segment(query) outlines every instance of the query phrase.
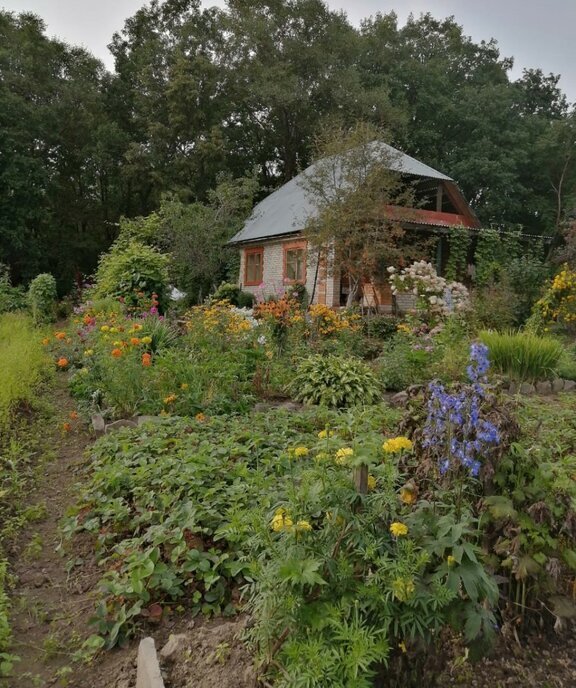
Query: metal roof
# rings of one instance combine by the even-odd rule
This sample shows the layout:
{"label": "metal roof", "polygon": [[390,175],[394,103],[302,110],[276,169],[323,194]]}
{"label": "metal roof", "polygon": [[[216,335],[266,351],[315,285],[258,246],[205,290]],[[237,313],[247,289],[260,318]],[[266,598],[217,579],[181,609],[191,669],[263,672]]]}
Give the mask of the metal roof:
{"label": "metal roof", "polygon": [[[256,205],[251,216],[246,222],[242,230],[230,240],[229,244],[254,241],[261,239],[276,237],[301,231],[309,218],[316,214],[317,210],[316,204],[304,188],[303,183],[307,175],[313,175],[323,160],[314,163]],[[374,141],[369,145],[376,159],[381,159],[388,169],[405,174],[448,181],[453,181],[450,177],[382,142]]]}

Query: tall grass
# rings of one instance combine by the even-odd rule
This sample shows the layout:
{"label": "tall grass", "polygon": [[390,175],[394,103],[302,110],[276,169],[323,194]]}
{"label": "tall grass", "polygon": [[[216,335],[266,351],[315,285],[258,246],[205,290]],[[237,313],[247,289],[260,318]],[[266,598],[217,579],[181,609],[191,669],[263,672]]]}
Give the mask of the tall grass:
{"label": "tall grass", "polygon": [[502,333],[488,330],[480,332],[479,338],[489,349],[489,358],[493,369],[519,381],[535,381],[554,377],[557,373],[564,349],[562,343],[551,337],[543,337],[527,332],[506,332]]}
{"label": "tall grass", "polygon": [[34,398],[36,388],[49,369],[50,363],[41,343],[41,335],[38,330],[34,328],[30,318],[23,314],[9,313],[0,316],[0,435],[7,429],[13,410],[21,403],[31,403]]}

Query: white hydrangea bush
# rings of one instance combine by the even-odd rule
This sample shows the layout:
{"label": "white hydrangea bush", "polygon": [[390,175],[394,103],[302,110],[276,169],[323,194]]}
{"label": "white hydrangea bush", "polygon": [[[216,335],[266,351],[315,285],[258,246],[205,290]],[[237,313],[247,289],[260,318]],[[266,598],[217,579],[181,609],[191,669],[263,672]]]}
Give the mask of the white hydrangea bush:
{"label": "white hydrangea bush", "polygon": [[454,281],[450,282],[438,275],[434,266],[430,263],[423,260],[415,262],[411,265],[399,271],[394,267],[388,267],[389,276],[392,292],[395,296],[401,293],[410,293],[416,296],[417,301],[416,306],[418,313],[442,319],[469,310],[470,306],[470,298],[468,290],[462,283]]}

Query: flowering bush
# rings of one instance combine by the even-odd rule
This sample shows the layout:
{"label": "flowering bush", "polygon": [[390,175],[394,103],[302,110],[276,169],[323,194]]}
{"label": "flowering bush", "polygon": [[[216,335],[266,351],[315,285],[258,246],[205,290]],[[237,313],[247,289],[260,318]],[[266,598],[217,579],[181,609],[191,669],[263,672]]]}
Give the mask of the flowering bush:
{"label": "flowering bush", "polygon": [[344,311],[337,311],[324,304],[313,304],[308,309],[308,316],[310,335],[329,336],[344,332],[357,332],[360,328],[360,319],[358,315]]}
{"label": "flowering bush", "polygon": [[430,394],[428,402],[428,415],[424,429],[422,446],[437,458],[441,475],[450,471],[456,472],[462,469],[472,477],[477,477],[482,467],[482,461],[493,447],[499,443],[500,435],[495,425],[487,419],[481,417],[481,405],[485,394],[484,387],[489,366],[488,349],[484,344],[472,344],[470,354],[470,364],[467,369],[470,386],[453,393],[448,393],[442,385],[434,382],[430,384]]}
{"label": "flowering bush", "polygon": [[427,319],[436,320],[467,311],[470,307],[468,290],[463,284],[454,281],[450,282],[439,276],[431,263],[424,261],[418,261],[398,272],[393,266],[388,268],[393,295],[404,292],[412,293],[416,298],[416,309],[419,315]]}
{"label": "flowering bush", "polygon": [[229,346],[236,341],[246,339],[246,335],[259,325],[253,314],[252,310],[247,308],[241,309],[232,305],[227,299],[193,307],[186,313],[185,320],[186,328],[193,338],[210,339],[217,346]]}
{"label": "flowering bush", "polygon": [[543,297],[535,303],[535,312],[548,324],[556,324],[573,330],[576,326],[576,270],[572,270],[565,264],[562,269],[553,279],[549,285]]}

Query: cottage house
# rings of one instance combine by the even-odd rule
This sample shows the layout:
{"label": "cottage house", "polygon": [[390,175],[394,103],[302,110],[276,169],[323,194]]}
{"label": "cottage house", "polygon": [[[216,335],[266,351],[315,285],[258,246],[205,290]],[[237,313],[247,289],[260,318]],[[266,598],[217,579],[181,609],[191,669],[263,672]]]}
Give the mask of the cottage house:
{"label": "cottage house", "polygon": [[[347,276],[317,264],[316,251],[310,251],[302,232],[307,221],[317,210],[314,201],[306,191],[305,176],[314,174],[317,163],[313,163],[310,167],[275,191],[258,204],[240,232],[235,235],[229,243],[238,247],[241,253],[241,262],[239,283],[243,290],[264,296],[277,293],[290,284],[304,284],[313,303],[325,303],[332,308],[346,304],[347,292]],[[427,231],[442,235],[454,227],[480,228],[479,222],[453,179],[415,159],[381,142],[372,142],[371,150],[378,161],[413,185],[416,208],[388,207],[388,211],[406,230]],[[383,275],[381,280],[363,285],[362,298],[365,305],[375,306],[383,312],[392,309],[392,295]]]}

